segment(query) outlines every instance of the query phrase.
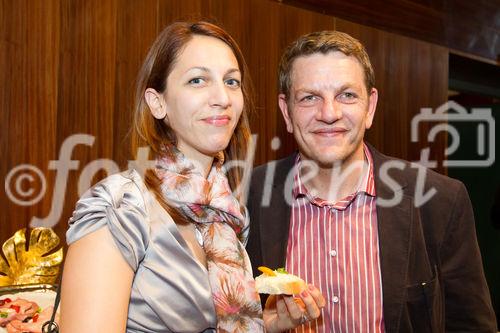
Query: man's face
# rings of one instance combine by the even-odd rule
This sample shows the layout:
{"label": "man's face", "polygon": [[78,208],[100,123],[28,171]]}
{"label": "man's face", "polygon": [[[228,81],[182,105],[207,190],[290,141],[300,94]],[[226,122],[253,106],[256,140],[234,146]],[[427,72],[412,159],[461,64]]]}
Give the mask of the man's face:
{"label": "man's face", "polygon": [[285,120],[288,132],[293,133],[303,158],[314,160],[324,167],[329,167],[338,162],[347,163],[364,159],[362,143],[365,130],[371,127],[377,101],[377,90],[373,88],[369,94],[365,85],[363,68],[356,58],[335,51],[324,54],[318,53],[297,58],[292,66],[290,95],[288,100],[283,94],[279,95],[279,105]]}

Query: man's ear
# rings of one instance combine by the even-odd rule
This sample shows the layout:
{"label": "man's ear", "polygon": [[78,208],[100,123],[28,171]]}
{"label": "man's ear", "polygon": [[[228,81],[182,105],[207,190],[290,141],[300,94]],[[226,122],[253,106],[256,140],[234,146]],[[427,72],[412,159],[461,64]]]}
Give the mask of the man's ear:
{"label": "man's ear", "polygon": [[368,129],[372,126],[375,113],[378,99],[378,92],[376,88],[372,88],[369,94],[368,99],[368,107],[367,114],[365,122],[365,128]]}
{"label": "man's ear", "polygon": [[148,105],[153,116],[157,119],[163,119],[166,117],[167,111],[166,103],[164,99],[163,94],[158,93],[155,89],[151,88],[147,88],[144,94],[145,100]]}
{"label": "man's ear", "polygon": [[293,133],[293,126],[289,112],[291,112],[288,110],[290,110],[288,106],[287,97],[283,94],[279,94],[278,97],[279,108],[280,108],[282,115],[285,121],[287,130],[289,133]]}

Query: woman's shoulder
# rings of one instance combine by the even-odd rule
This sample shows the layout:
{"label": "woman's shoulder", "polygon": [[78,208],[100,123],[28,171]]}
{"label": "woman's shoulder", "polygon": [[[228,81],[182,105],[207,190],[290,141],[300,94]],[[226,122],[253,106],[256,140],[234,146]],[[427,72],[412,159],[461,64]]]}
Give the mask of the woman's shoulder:
{"label": "woman's shoulder", "polygon": [[115,242],[125,258],[135,272],[140,261],[144,256],[149,240],[150,231],[147,202],[148,193],[146,187],[139,173],[133,169],[109,176],[92,187],[80,198],[70,219],[66,237],[68,245],[103,227],[107,226]]}
{"label": "woman's shoulder", "polygon": [[131,169],[120,173],[113,174],[102,180],[89,189],[81,198],[80,201],[90,197],[107,203],[114,208],[118,208],[125,197],[135,203],[139,208],[146,209],[146,200],[147,188],[140,174],[135,169]]}

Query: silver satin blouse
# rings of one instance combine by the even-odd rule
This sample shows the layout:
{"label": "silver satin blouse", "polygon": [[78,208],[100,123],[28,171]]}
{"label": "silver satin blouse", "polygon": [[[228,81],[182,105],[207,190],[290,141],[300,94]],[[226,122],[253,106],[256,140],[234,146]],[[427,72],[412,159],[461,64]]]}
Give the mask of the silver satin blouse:
{"label": "silver satin blouse", "polygon": [[129,265],[135,273],[131,290],[126,333],[145,332],[155,333],[166,332],[215,332],[217,320],[206,268],[195,259],[174,222],[149,191],[137,171],[130,170],[119,174],[112,175],[91,188],[81,197],[69,222],[70,226],[66,236],[68,245],[102,227],[107,227],[111,233],[116,245]]}

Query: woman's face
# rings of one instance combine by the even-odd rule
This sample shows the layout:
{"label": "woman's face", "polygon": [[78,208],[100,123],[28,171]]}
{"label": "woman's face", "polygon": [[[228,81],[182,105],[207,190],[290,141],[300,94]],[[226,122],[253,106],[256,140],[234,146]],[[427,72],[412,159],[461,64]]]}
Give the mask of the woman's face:
{"label": "woman's face", "polygon": [[164,120],[175,133],[177,140],[177,147],[183,154],[192,159],[199,159],[201,154],[205,156],[212,156],[226,148],[237,124],[244,106],[241,84],[241,75],[237,60],[229,46],[216,38],[195,35],[180,53],[167,79],[166,90],[159,98],[166,115]]}

